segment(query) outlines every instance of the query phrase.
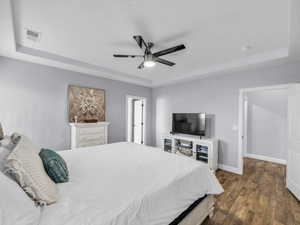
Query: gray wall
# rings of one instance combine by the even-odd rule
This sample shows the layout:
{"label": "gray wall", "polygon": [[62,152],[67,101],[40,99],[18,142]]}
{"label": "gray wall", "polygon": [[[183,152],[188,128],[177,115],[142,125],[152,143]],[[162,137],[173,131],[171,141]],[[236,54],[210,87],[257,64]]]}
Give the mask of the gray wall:
{"label": "gray wall", "polygon": [[219,163],[224,164],[228,166],[237,167],[238,163],[238,130],[236,129],[238,124],[238,103],[239,89],[244,88],[273,85],[282,84],[293,82],[300,82],[300,63],[286,63],[279,66],[266,67],[257,69],[249,69],[246,71],[238,71],[196,80],[185,83],[156,88],[153,91],[153,98],[154,132],[157,146],[162,134],[170,132],[171,126],[171,113],[176,112],[205,112],[214,115],[213,130],[214,136],[220,140],[220,145],[219,152],[220,158]]}
{"label": "gray wall", "polygon": [[287,158],[287,127],[288,93],[288,89],[274,89],[270,90],[261,90],[247,93],[248,104],[247,129],[247,153],[279,159],[286,160]]}
{"label": "gray wall", "polygon": [[171,112],[207,112],[214,121],[210,121],[212,135],[220,139],[220,164],[237,167],[238,132],[236,128],[238,121],[238,97],[239,89],[243,88],[300,82],[300,63],[287,63],[283,65],[228,73],[207,78],[153,89],[130,84],[59,69],[0,57],[0,120],[8,133],[15,131],[21,132],[29,136],[40,146],[58,149],[68,149],[70,145],[70,131],[67,118],[67,88],[70,84],[102,88],[106,90],[106,109],[107,121],[111,122],[109,129],[109,142],[126,141],[126,106],[125,98],[127,94],[146,97],[148,101],[147,116],[147,144],[152,144],[159,140],[161,134],[170,132],[171,124]]}
{"label": "gray wall", "polygon": [[68,123],[67,112],[68,108],[67,103],[67,89],[69,84],[78,85],[105,89],[106,93],[106,120],[110,122],[109,131],[109,142],[126,141],[126,95],[132,95],[146,97],[148,106],[147,111],[147,144],[151,144],[152,138],[152,89],[148,88],[126,83],[82,74],[41,65],[34,64],[1,57],[0,58],[0,120],[3,124],[4,129],[8,134],[15,131],[23,133],[33,139],[34,142],[43,147],[58,149],[70,149],[70,129]]}

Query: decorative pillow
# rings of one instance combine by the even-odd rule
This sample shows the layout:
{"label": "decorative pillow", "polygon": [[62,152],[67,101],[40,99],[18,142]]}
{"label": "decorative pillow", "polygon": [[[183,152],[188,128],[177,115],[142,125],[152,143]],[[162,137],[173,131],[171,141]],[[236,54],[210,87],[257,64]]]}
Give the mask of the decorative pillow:
{"label": "decorative pillow", "polygon": [[0,146],[6,148],[11,151],[12,151],[15,146],[16,146],[12,141],[11,136],[6,136],[1,140],[0,141]]}
{"label": "decorative pillow", "polygon": [[28,225],[39,224],[40,209],[35,206],[33,202],[25,193],[17,183],[10,179],[1,172],[0,173],[0,214],[0,225]]}
{"label": "decorative pillow", "polygon": [[39,205],[51,204],[57,201],[58,194],[56,185],[49,177],[45,171],[41,158],[39,156],[37,148],[34,146],[28,138],[22,135],[19,142],[12,152],[7,158],[6,166],[9,170],[14,179],[15,179],[27,194]]}
{"label": "decorative pillow", "polygon": [[10,138],[11,138],[11,142],[14,146],[12,147],[14,147],[18,144],[21,139],[21,135],[18,133],[13,133]]}
{"label": "decorative pillow", "polygon": [[39,154],[43,162],[44,167],[47,173],[52,180],[56,183],[61,183],[68,182],[69,180],[69,174],[68,169],[66,163],[62,157],[60,155],[53,151],[49,149],[41,149],[40,153]]}
{"label": "decorative pillow", "polygon": [[20,139],[20,135],[16,133],[15,133],[11,136],[6,136],[1,140],[0,141],[0,171],[3,172],[4,172],[5,168],[6,160],[8,156],[12,151]]}
{"label": "decorative pillow", "polygon": [[11,153],[5,148],[0,146],[0,172],[4,172],[5,165],[7,156]]}
{"label": "decorative pillow", "polygon": [[9,145],[10,141],[10,137],[6,137],[0,141],[0,171],[4,173],[6,160],[8,156],[11,152],[13,150],[7,147]]}

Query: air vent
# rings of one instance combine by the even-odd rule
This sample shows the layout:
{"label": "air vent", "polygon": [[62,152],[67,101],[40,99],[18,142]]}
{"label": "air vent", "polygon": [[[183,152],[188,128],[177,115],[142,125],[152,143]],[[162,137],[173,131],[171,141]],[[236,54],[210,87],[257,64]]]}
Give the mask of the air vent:
{"label": "air vent", "polygon": [[26,29],[26,35],[27,39],[32,41],[37,42],[40,40],[41,36],[41,32],[38,32],[30,29]]}

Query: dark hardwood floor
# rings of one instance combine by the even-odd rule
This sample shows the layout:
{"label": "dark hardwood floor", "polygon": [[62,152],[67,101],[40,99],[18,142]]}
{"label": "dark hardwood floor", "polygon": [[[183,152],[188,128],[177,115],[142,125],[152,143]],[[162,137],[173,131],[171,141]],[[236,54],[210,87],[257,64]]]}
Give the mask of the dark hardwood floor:
{"label": "dark hardwood floor", "polygon": [[282,165],[253,159],[246,158],[244,162],[245,166],[243,176],[238,175],[223,171],[218,171],[217,176],[220,182],[223,186],[225,190],[223,194],[217,197],[216,208],[214,216],[204,222],[204,225],[300,225],[300,202],[285,188],[285,171],[286,167]]}

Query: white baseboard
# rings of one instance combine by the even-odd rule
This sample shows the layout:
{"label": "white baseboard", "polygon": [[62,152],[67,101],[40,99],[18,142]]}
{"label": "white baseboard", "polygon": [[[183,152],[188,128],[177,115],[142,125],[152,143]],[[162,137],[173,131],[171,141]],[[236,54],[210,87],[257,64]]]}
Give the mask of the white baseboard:
{"label": "white baseboard", "polygon": [[287,188],[293,193],[296,198],[300,201],[300,188],[298,187],[297,186],[293,181],[289,180],[287,180]]}
{"label": "white baseboard", "polygon": [[287,161],[286,163],[286,160],[270,157],[261,155],[253,154],[246,153],[244,156],[245,157],[261,160],[267,161],[280,164],[286,165]]}
{"label": "white baseboard", "polygon": [[222,170],[223,170],[233,173],[241,175],[242,174],[240,170],[238,168],[222,164],[218,164],[218,168]]}

